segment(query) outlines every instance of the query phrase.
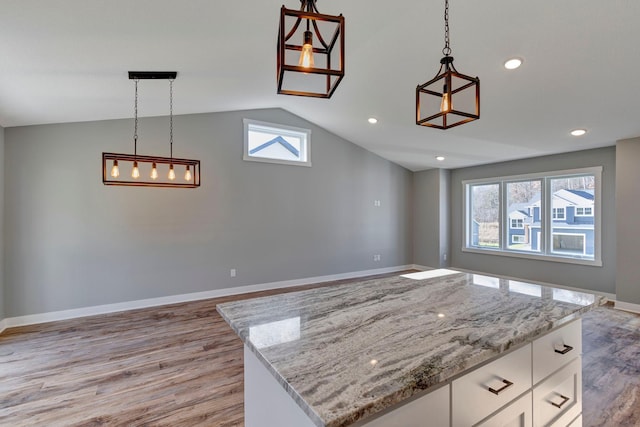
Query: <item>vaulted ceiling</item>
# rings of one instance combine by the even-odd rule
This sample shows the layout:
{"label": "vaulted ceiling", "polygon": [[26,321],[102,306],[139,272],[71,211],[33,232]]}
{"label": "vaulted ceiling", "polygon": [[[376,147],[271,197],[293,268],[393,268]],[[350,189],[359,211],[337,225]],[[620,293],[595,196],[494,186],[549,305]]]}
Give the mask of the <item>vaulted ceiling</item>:
{"label": "vaulted ceiling", "polygon": [[[394,162],[416,171],[436,167],[453,168],[610,145],[621,139],[640,136],[640,2],[633,0],[490,0],[474,1],[450,0],[451,47],[458,71],[481,78],[481,120],[445,131],[415,126],[415,87],[436,75],[442,54],[444,1],[317,0],[319,12],[336,15],[342,13],[346,20],[346,76],[330,100],[276,95],[275,50],[280,7],[299,8],[298,0],[213,1],[209,0],[3,0],[0,4],[0,123],[3,127],[132,117],[133,86],[127,77],[127,70],[178,70],[174,93],[174,113],[180,114],[277,107],[284,108]],[[141,85],[140,112],[143,117],[168,113],[166,84]],[[525,59],[523,66],[510,72],[503,67],[505,60],[515,56]],[[577,138],[568,134],[573,128],[587,128],[587,135]],[[375,126],[366,122],[370,116],[380,120]],[[437,162],[435,155],[446,156],[445,162]]]}

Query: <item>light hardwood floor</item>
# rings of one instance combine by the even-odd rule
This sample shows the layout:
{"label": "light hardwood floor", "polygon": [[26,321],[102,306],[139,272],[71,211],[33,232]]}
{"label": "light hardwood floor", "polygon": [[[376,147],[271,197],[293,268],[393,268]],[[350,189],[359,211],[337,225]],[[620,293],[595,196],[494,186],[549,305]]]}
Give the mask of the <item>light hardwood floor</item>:
{"label": "light hardwood floor", "polygon": [[[243,359],[242,343],[215,310],[216,304],[226,301],[278,293],[283,291],[270,291],[259,293],[200,301],[10,329],[0,335],[0,425],[5,426],[217,426],[222,427],[243,426]],[[585,316],[584,398],[585,426],[640,426],[640,317],[606,308],[601,308]],[[324,286],[347,282],[342,281],[316,285]],[[302,287],[285,291],[310,288]]]}

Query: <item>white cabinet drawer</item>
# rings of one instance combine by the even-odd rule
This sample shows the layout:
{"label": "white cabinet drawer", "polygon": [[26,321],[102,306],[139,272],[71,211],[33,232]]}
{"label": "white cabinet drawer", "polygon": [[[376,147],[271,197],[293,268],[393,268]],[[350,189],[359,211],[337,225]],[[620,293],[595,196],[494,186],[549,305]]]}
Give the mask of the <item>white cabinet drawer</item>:
{"label": "white cabinet drawer", "polygon": [[523,347],[465,375],[452,382],[452,412],[453,416],[452,423],[453,427],[468,427],[478,422],[532,388],[531,379],[531,343]]}
{"label": "white cabinet drawer", "polygon": [[536,426],[560,426],[564,427],[570,424],[582,411],[581,357],[573,359],[570,363],[534,388],[533,393],[533,421]]}
{"label": "white cabinet drawer", "polygon": [[362,427],[436,427],[449,426],[449,419],[450,393],[449,384],[447,386],[440,388],[399,407],[369,422],[365,423]]}
{"label": "white cabinet drawer", "polygon": [[581,320],[576,320],[538,339],[533,342],[533,384],[536,384],[552,373],[554,372],[582,353]]}
{"label": "white cabinet drawer", "polygon": [[476,425],[475,427],[532,427],[532,404],[531,406],[532,393],[529,392],[486,420]]}

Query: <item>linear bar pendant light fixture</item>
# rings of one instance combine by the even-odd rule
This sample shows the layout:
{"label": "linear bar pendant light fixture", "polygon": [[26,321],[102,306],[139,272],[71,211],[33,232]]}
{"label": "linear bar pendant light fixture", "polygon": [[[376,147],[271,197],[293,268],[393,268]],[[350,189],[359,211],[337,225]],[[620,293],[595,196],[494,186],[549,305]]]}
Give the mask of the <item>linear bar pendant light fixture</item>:
{"label": "linear bar pendant light fixture", "polygon": [[336,16],[320,14],[315,4],[317,0],[301,0],[301,10],[288,9],[283,5],[281,9],[277,49],[277,94],[324,98],[330,98],[344,76],[345,22],[343,15]]}
{"label": "linear bar pendant light fixture", "polygon": [[[129,71],[129,78],[135,82],[134,126],[134,154],[112,153],[102,152],[102,165],[103,185],[150,187],[189,188],[200,187],[200,160],[173,158],[173,82],[177,76],[177,72]],[[147,79],[164,79],[169,80],[170,104],[170,157],[142,155],[137,155],[138,129],[138,81]]]}
{"label": "linear bar pendant light fixture", "polygon": [[416,86],[416,124],[421,126],[434,127],[440,129],[448,129],[480,118],[480,82],[478,77],[472,77],[459,73],[454,66],[451,54],[449,35],[449,1],[445,0],[445,45],[442,52],[445,56],[440,60],[441,67],[435,77],[426,83]]}

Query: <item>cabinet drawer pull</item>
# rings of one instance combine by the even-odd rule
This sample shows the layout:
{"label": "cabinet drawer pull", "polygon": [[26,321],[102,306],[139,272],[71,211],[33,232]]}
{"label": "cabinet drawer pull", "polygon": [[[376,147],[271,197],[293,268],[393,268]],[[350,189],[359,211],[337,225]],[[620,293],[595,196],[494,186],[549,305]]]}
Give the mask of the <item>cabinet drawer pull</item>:
{"label": "cabinet drawer pull", "polygon": [[497,390],[491,387],[488,388],[488,392],[489,391],[496,395],[500,395],[498,394],[514,384],[511,382],[505,379],[504,379],[501,381],[505,384],[503,386],[498,389]]}
{"label": "cabinet drawer pull", "polygon": [[558,404],[559,403],[551,402],[551,403],[553,406],[558,408],[561,409],[563,405],[569,401],[570,399],[570,398],[563,395],[559,395],[562,400],[562,402]]}
{"label": "cabinet drawer pull", "polygon": [[572,350],[573,350],[573,347],[568,345],[564,344],[564,349],[562,350],[554,349],[556,353],[563,354],[563,355],[567,353]]}

